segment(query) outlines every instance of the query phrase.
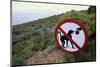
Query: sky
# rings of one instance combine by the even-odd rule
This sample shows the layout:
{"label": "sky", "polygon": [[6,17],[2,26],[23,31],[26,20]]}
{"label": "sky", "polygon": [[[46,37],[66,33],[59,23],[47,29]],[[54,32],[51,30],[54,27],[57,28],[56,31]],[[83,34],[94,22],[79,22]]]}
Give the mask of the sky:
{"label": "sky", "polygon": [[85,10],[88,9],[89,6],[85,6],[73,5],[68,5],[56,4],[52,4],[40,3],[36,3],[22,2],[14,2],[16,1],[12,2],[12,25],[15,25],[24,23],[35,20],[40,19],[54,15],[56,15],[72,10],[79,10],[77,11],[81,10]]}

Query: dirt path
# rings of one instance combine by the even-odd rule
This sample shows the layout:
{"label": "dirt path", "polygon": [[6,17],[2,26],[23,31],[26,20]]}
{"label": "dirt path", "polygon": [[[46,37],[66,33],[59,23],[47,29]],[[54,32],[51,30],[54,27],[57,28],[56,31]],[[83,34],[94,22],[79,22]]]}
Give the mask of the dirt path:
{"label": "dirt path", "polygon": [[48,48],[41,52],[40,51],[38,52],[27,60],[27,64],[40,64],[53,63],[58,63],[65,62],[65,61],[63,57],[65,53],[62,51],[58,49],[51,49],[51,46],[48,47]]}

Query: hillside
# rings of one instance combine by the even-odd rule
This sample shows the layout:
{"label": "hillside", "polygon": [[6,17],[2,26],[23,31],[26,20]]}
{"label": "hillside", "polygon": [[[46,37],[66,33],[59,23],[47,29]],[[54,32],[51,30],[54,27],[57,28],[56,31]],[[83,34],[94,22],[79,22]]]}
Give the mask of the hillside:
{"label": "hillside", "polygon": [[[57,63],[70,62],[83,61],[81,62],[88,61],[95,61],[96,59],[96,28],[95,30],[96,23],[96,19],[95,10],[93,10],[90,8],[90,9],[82,11],[78,11],[72,10],[68,12],[58,15],[51,16],[43,19],[40,19],[26,23],[18,25],[12,26],[12,64],[15,65],[19,65],[34,64],[38,64],[53,63]],[[82,22],[83,22],[83,24],[87,27],[89,36],[88,39],[89,37],[89,44],[88,42],[89,47],[84,51],[79,54],[74,54],[76,55],[72,54],[66,53],[57,48],[54,40],[54,30],[57,24],[60,23],[61,20],[65,18],[74,18],[72,19],[78,20]],[[92,10],[92,12],[90,11]]]}

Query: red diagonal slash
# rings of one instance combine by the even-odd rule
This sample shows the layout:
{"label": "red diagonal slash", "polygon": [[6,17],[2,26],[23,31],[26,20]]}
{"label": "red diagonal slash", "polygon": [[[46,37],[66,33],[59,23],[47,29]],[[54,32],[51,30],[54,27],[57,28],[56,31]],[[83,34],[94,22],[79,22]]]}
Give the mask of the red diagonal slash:
{"label": "red diagonal slash", "polygon": [[59,29],[70,41],[79,49],[81,49],[77,43],[71,38],[70,38],[68,34],[67,35],[65,31],[63,31],[63,29],[59,27]]}

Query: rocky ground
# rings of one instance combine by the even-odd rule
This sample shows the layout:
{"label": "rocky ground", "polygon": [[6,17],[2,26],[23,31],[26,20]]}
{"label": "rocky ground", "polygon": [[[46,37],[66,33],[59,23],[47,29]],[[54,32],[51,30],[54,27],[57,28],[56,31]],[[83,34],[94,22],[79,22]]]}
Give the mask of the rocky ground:
{"label": "rocky ground", "polygon": [[65,62],[64,57],[63,57],[65,53],[61,50],[57,49],[51,49],[52,46],[48,46],[48,48],[43,51],[39,51],[34,55],[31,57],[26,61],[28,65],[29,64],[40,64],[53,63],[60,63]]}

